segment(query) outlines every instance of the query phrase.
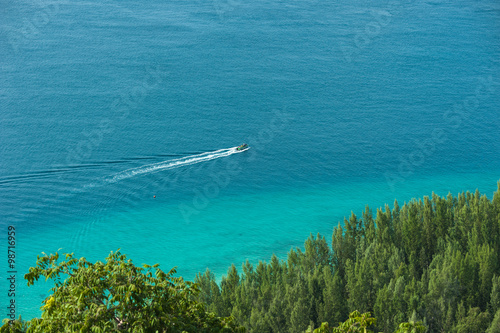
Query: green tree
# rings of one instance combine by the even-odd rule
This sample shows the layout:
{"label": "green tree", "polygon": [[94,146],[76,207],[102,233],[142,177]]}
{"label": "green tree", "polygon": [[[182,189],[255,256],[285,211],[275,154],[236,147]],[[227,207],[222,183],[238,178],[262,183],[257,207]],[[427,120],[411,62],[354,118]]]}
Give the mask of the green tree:
{"label": "green tree", "polygon": [[499,309],[500,311],[500,276],[494,276],[492,280],[492,286],[490,298],[489,308],[491,312],[492,313],[496,313]]}
{"label": "green tree", "polygon": [[322,325],[318,328],[313,330],[311,327],[305,333],[368,333],[373,332],[367,329],[376,324],[376,319],[372,317],[369,312],[361,314],[357,311],[355,311],[350,314],[348,319],[344,322],[340,323],[338,327],[332,327],[326,322],[322,323]]}
{"label": "green tree", "polygon": [[494,318],[486,333],[500,333],[500,308],[496,313]]}
{"label": "green tree", "polygon": [[299,331],[300,332],[304,331],[310,324],[311,312],[311,306],[308,295],[307,290],[306,282],[301,278],[298,283],[294,286],[288,288],[287,292],[289,301],[289,305],[291,308],[291,312],[289,330],[291,333]]}
{"label": "green tree", "polygon": [[417,322],[409,321],[411,322],[400,323],[398,330],[394,333],[424,333],[426,330],[425,326],[423,326],[421,322]]}
{"label": "green tree", "polygon": [[338,272],[336,272],[333,276],[329,268],[323,267],[323,277],[326,285],[323,291],[323,302],[320,306],[319,314],[318,318],[319,322],[328,322],[332,323],[339,322],[344,318],[346,318],[348,313],[344,287]]}
{"label": "green tree", "polygon": [[[138,267],[118,251],[109,255],[104,263],[99,261],[92,263],[83,258],[77,259],[71,254],[65,254],[64,261],[59,261],[59,254],[38,256],[36,266],[30,268],[25,277],[29,285],[33,285],[39,278],[52,279],[56,284],[51,290],[53,294],[43,301],[41,318],[35,318],[27,323],[27,332],[198,332],[245,331],[234,323],[233,317],[220,318],[211,313],[207,313],[203,304],[198,303],[195,299],[199,291],[197,285],[172,276],[175,272],[175,268],[166,273],[159,269],[158,265]],[[2,326],[1,332],[10,332],[9,322]]]}
{"label": "green tree", "polygon": [[220,289],[215,279],[215,275],[207,268],[207,269],[203,275],[198,273],[195,278],[195,283],[199,286],[200,292],[198,295],[198,301],[207,304],[209,312],[219,313],[222,308],[222,300],[220,294]]}
{"label": "green tree", "polygon": [[480,332],[485,332],[489,326],[490,320],[490,314],[487,312],[481,312],[479,307],[474,308],[470,308],[467,317],[461,319],[453,330],[453,332],[459,333]]}
{"label": "green tree", "polygon": [[232,264],[228,271],[227,277],[223,277],[221,281],[221,294],[224,312],[223,313],[224,316],[230,316],[232,307],[237,303],[235,303],[236,297],[236,293],[239,283],[240,278],[238,274],[237,270],[234,264]]}
{"label": "green tree", "polygon": [[3,320],[3,324],[0,328],[0,333],[23,333],[27,331],[29,322],[23,320],[21,316],[16,320],[11,320],[7,318]]}

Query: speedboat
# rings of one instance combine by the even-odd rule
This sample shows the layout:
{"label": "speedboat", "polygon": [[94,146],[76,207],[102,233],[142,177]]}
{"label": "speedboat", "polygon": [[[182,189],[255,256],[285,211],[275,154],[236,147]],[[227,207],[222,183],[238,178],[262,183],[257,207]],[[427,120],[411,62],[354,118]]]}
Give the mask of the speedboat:
{"label": "speedboat", "polygon": [[236,148],[237,151],[241,151],[245,150],[249,148],[247,144],[245,144],[245,143],[241,145]]}

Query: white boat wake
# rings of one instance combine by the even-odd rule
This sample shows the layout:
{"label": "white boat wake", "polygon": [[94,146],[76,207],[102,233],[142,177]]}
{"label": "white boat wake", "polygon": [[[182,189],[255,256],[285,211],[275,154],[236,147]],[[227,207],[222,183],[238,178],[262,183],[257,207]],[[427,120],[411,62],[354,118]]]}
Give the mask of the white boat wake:
{"label": "white boat wake", "polygon": [[80,190],[75,190],[78,192],[87,190],[109,184],[115,183],[119,181],[140,175],[178,168],[212,160],[228,156],[245,151],[250,148],[242,150],[237,150],[237,147],[232,147],[218,150],[185,157],[142,166],[125,170],[115,174],[102,178],[100,181],[83,186]]}
{"label": "white boat wake", "polygon": [[169,160],[153,164],[146,165],[126,170],[110,176],[105,179],[105,183],[114,183],[121,180],[144,174],[167,170],[186,166],[208,161],[232,155],[233,154],[243,152],[237,150],[235,146],[231,148],[222,149],[211,152],[208,152],[196,155],[189,156],[177,159]]}

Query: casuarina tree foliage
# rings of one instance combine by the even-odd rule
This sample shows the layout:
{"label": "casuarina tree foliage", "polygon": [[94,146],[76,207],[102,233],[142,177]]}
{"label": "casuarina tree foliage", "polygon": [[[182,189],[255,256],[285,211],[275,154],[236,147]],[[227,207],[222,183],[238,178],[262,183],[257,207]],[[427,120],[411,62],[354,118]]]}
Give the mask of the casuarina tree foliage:
{"label": "casuarina tree foliage", "polygon": [[353,213],[334,229],[330,243],[322,235],[310,236],[305,243],[305,251],[299,248],[291,249],[286,260],[280,260],[274,255],[269,262],[260,262],[255,266],[247,262],[243,264],[241,275],[233,264],[219,285],[209,270],[195,278],[201,289],[199,296],[210,310],[222,316],[232,315],[251,332],[302,332],[309,328],[332,327],[349,319],[349,314],[356,310],[362,313],[372,313],[377,322],[371,326],[374,332],[393,332],[405,329],[409,332],[419,332],[411,323],[422,322],[428,332],[500,332],[500,181],[497,191],[491,200],[478,192],[442,197],[434,195],[400,205],[396,200],[392,208],[387,205],[374,214],[368,206],[359,217]]}

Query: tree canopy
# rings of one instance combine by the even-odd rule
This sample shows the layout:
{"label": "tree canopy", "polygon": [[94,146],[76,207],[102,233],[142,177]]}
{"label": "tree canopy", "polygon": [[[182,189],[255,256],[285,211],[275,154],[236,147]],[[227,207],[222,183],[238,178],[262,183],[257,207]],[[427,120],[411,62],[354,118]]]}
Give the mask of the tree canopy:
{"label": "tree canopy", "polygon": [[208,312],[195,298],[199,291],[195,284],[173,277],[175,268],[166,273],[161,270],[158,265],[138,267],[118,251],[109,255],[104,262],[91,263],[84,258],[76,259],[73,254],[65,254],[62,262],[58,253],[49,255],[39,256],[35,267],[30,268],[25,278],[30,286],[40,278],[53,279],[55,284],[51,295],[43,301],[41,318],[35,318],[27,322],[19,321],[12,323],[5,320],[0,332],[134,332],[240,332],[245,330],[237,326],[232,317],[222,318]]}
{"label": "tree canopy", "polygon": [[435,194],[400,205],[396,200],[391,210],[388,205],[376,210],[376,214],[368,207],[358,216],[353,213],[334,229],[330,244],[322,235],[311,236],[305,241],[304,250],[297,248],[291,249],[286,260],[280,260],[274,255],[269,262],[260,262],[254,266],[247,261],[242,266],[241,275],[233,264],[228,272],[219,285],[210,271],[197,275],[195,282],[200,285],[200,297],[210,310],[222,316],[232,315],[251,332],[300,332],[310,328],[326,327],[323,323],[335,324],[350,319],[349,314],[356,310],[362,313],[371,312],[377,320],[372,326],[374,331],[391,332],[419,332],[411,323],[422,322],[428,332],[500,332],[500,182],[492,200],[476,191],[442,197]]}

